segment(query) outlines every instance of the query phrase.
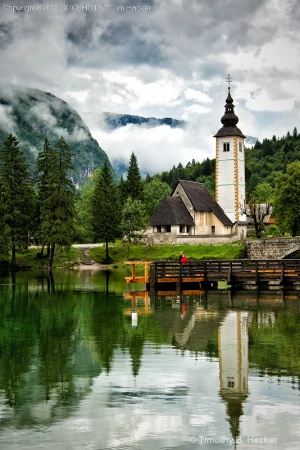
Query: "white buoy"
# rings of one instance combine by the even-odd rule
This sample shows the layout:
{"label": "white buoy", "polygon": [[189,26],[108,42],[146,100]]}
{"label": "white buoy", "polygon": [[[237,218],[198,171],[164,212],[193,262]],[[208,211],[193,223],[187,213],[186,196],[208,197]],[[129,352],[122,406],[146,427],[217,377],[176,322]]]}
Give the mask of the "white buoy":
{"label": "white buoy", "polygon": [[134,309],[132,312],[132,327],[135,328],[137,327],[138,321],[138,316],[136,311]]}

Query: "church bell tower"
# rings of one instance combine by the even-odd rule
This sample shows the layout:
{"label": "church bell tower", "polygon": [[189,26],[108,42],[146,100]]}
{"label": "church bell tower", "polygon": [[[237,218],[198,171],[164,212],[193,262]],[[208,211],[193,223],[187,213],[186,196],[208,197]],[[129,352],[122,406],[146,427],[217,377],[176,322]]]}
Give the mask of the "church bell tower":
{"label": "church bell tower", "polygon": [[245,170],[244,141],[245,137],[241,131],[237,126],[239,119],[234,112],[234,106],[230,91],[230,84],[232,80],[229,74],[227,80],[228,84],[228,94],[226,99],[225,112],[221,119],[222,126],[214,137],[216,138],[216,191],[215,198],[226,214],[233,223],[246,222],[246,217],[242,212],[241,207],[245,207]]}

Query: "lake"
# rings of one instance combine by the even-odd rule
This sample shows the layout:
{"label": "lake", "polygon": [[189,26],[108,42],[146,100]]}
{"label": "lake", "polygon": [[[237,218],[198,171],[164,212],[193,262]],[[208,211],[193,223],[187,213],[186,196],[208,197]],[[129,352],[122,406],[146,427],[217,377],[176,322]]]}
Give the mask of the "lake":
{"label": "lake", "polygon": [[104,271],[57,271],[52,274],[30,272],[18,273],[14,285],[9,277],[0,277],[0,450],[49,449],[106,449],[179,449],[298,449],[300,444],[299,416],[300,412],[299,390],[300,358],[300,291],[286,292],[282,290],[231,292],[227,290],[147,293],[142,286],[124,284],[124,270]]}

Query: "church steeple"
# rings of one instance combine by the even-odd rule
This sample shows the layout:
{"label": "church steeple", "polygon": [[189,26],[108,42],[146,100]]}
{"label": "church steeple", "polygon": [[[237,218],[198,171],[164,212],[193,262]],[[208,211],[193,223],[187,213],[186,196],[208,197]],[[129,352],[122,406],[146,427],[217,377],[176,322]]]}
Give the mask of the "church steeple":
{"label": "church steeple", "polygon": [[230,87],[228,87],[228,95],[226,101],[225,110],[225,114],[222,116],[221,121],[222,123],[225,127],[234,126],[238,123],[239,119],[234,112],[234,106],[230,91]]}
{"label": "church steeple", "polygon": [[245,137],[239,128],[236,126],[239,121],[239,117],[235,114],[234,109],[233,99],[231,95],[230,88],[230,83],[232,80],[229,74],[227,79],[228,85],[228,94],[226,100],[225,108],[225,112],[221,119],[223,126],[217,133],[214,137],[229,136],[238,136]]}
{"label": "church steeple", "polygon": [[239,120],[238,116],[235,114],[233,100],[230,89],[231,78],[229,74],[227,80],[228,84],[228,93],[225,106],[225,112],[221,119],[222,126],[215,135],[216,141],[216,200],[233,223],[238,222],[244,222],[245,218],[242,212],[245,201],[245,171],[244,148],[244,141],[245,137],[241,130],[237,127]]}

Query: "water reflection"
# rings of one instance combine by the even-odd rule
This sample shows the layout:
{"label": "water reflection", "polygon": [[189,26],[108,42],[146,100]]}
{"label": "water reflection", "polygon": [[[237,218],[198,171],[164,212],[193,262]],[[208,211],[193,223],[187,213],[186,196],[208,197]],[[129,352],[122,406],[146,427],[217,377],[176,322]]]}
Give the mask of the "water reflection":
{"label": "water reflection", "polygon": [[248,312],[238,311],[229,311],[219,328],[218,333],[219,366],[220,380],[220,395],[226,405],[227,417],[230,424],[230,431],[235,443],[240,435],[240,418],[243,414],[243,403],[247,400],[248,389]]}
{"label": "water reflection", "polygon": [[[52,432],[45,443],[39,441],[39,448],[53,448],[62,440],[72,439],[72,449],[80,448],[88,442],[95,442],[90,448],[200,448],[233,448],[258,448],[247,436],[276,435],[279,441],[272,448],[294,448],[285,446],[283,420],[287,415],[290,425],[289,434],[296,446],[300,441],[297,429],[300,363],[300,292],[270,291],[220,291],[146,292],[126,289],[122,272],[85,273],[58,272],[51,277],[47,274],[18,274],[14,287],[3,278],[0,288],[0,448],[18,448],[18,443],[25,435],[31,449],[37,427],[50,427]],[[275,422],[265,425],[267,411]],[[11,440],[11,428],[17,431],[18,436]],[[130,437],[129,426],[135,427],[134,438]],[[73,441],[75,429],[79,440]],[[281,405],[275,411],[273,404]]]}

